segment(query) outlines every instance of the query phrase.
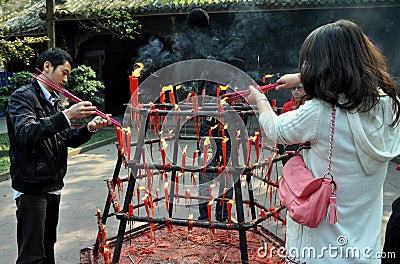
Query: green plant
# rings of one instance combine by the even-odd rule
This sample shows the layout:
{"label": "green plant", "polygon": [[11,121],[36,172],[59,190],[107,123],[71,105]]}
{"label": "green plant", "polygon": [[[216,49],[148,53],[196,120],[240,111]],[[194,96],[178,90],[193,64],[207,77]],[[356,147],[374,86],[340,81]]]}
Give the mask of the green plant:
{"label": "green plant", "polygon": [[96,74],[94,70],[89,66],[81,65],[71,70],[71,74],[68,78],[68,82],[65,86],[65,88],[78,97],[83,100],[87,100],[99,104],[104,102],[104,99],[96,95],[97,93],[105,88],[104,84],[100,81],[96,80]]}
{"label": "green plant", "polygon": [[83,18],[78,20],[81,27],[98,33],[103,32],[107,32],[112,34],[120,39],[128,39],[135,40],[135,35],[139,34],[138,30],[141,29],[141,26],[137,20],[133,19],[132,15],[128,11],[124,9],[107,8],[103,6],[100,6],[94,10],[90,10],[82,14]]}
{"label": "green plant", "polygon": [[48,37],[30,37],[16,38],[12,40],[7,39],[4,32],[7,32],[10,28],[3,26],[0,29],[0,63],[8,62],[14,59],[21,60],[24,64],[29,65],[31,60],[35,55],[34,49],[30,47],[30,45],[43,42],[48,41]]}
{"label": "green plant", "polygon": [[26,71],[21,71],[23,72],[18,72],[13,75],[15,76],[9,77],[11,83],[5,86],[1,87],[0,88],[0,110],[5,110],[7,106],[10,96],[16,89],[22,86],[29,84],[32,80],[32,75],[31,73]]}
{"label": "green plant", "polygon": [[0,173],[5,171],[9,170],[10,163],[9,158],[9,153],[8,155],[9,149],[9,139],[7,134],[0,134]]}

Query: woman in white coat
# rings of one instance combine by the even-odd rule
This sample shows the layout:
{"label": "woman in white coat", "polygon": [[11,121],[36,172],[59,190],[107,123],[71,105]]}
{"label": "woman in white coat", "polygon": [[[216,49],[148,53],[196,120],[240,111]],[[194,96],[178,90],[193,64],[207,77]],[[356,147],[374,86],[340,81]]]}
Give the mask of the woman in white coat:
{"label": "woman in white coat", "polygon": [[326,221],[322,221],[317,228],[309,228],[296,223],[287,215],[287,239],[286,250],[288,263],[327,263],[380,263],[382,210],[383,206],[383,185],[389,161],[400,154],[400,103],[396,90],[395,82],[388,73],[384,57],[356,24],[347,20],[341,20],[317,28],[307,37],[301,49],[299,59],[299,74],[285,75],[277,82],[281,84],[277,89],[293,87],[301,82],[309,98],[299,109],[277,116],[272,109],[266,96],[250,85],[249,101],[256,104],[260,113],[259,120],[267,136],[279,143],[292,144],[310,142],[311,148],[303,151],[302,155],[308,168],[315,177],[321,177],[327,169],[328,161],[331,109],[333,104],[337,104],[335,127],[333,139],[332,174],[339,186],[336,193],[339,222],[331,225]]}

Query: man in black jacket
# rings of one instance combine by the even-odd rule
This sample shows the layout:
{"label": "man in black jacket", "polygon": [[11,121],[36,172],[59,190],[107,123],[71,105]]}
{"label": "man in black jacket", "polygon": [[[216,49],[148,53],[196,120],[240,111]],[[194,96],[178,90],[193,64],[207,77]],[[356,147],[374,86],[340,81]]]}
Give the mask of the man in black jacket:
{"label": "man in black jacket", "polygon": [[[8,132],[10,143],[10,172],[12,179],[12,186],[16,203],[18,256],[17,263],[55,263],[54,256],[54,245],[56,241],[56,228],[58,223],[60,196],[64,178],[67,168],[67,147],[76,147],[88,141],[94,132],[111,124],[110,118],[105,119],[97,116],[85,126],[75,129],[70,128],[70,120],[85,118],[95,114],[96,107],[86,101],[75,104],[68,109],[63,109],[58,96],[54,89],[47,84],[35,80],[30,84],[17,89],[12,95],[6,112]],[[41,78],[46,79],[45,75],[58,85],[64,85],[71,71],[72,57],[65,51],[58,48],[52,48],[43,52],[38,58],[37,67],[42,71]]]}

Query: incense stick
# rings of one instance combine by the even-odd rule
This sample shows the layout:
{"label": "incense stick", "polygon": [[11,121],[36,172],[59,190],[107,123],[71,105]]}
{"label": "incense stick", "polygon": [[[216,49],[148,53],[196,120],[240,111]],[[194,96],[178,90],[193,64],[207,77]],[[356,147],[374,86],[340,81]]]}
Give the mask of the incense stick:
{"label": "incense stick", "polygon": [[[248,90],[242,90],[244,91],[235,92],[226,94],[221,97],[225,98],[225,101],[228,103],[245,98],[246,97],[250,94],[250,91]],[[273,84],[269,84],[262,86],[253,85],[257,88],[263,93],[265,93],[271,90],[273,90],[280,84],[274,83]]]}
{"label": "incense stick", "polygon": [[[49,86],[55,90],[56,90],[62,94],[76,103],[82,102],[82,100],[74,95],[57,83],[50,78],[37,68],[36,69],[37,71],[42,74],[45,78],[44,78],[39,75],[36,74],[32,77],[39,81]],[[108,117],[106,114],[97,109],[96,110],[96,114],[102,117],[103,118],[107,119]],[[122,124],[116,120],[112,118],[110,118],[111,122],[115,125],[122,127]]]}

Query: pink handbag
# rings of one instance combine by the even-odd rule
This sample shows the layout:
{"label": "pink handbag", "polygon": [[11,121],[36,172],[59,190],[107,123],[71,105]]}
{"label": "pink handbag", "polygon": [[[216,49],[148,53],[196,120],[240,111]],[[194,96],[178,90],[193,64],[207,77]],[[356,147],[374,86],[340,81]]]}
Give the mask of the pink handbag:
{"label": "pink handbag", "polygon": [[311,172],[307,169],[302,156],[298,155],[291,158],[284,166],[282,172],[283,175],[279,183],[278,195],[281,202],[285,205],[290,216],[297,223],[313,228],[317,227],[326,215],[329,205],[329,216],[328,223],[333,224],[339,221],[337,213],[336,198],[337,183],[334,180],[331,171],[332,149],[335,116],[336,110],[336,106],[332,105],[332,112],[330,140],[329,160],[328,171],[320,178],[315,178]]}

